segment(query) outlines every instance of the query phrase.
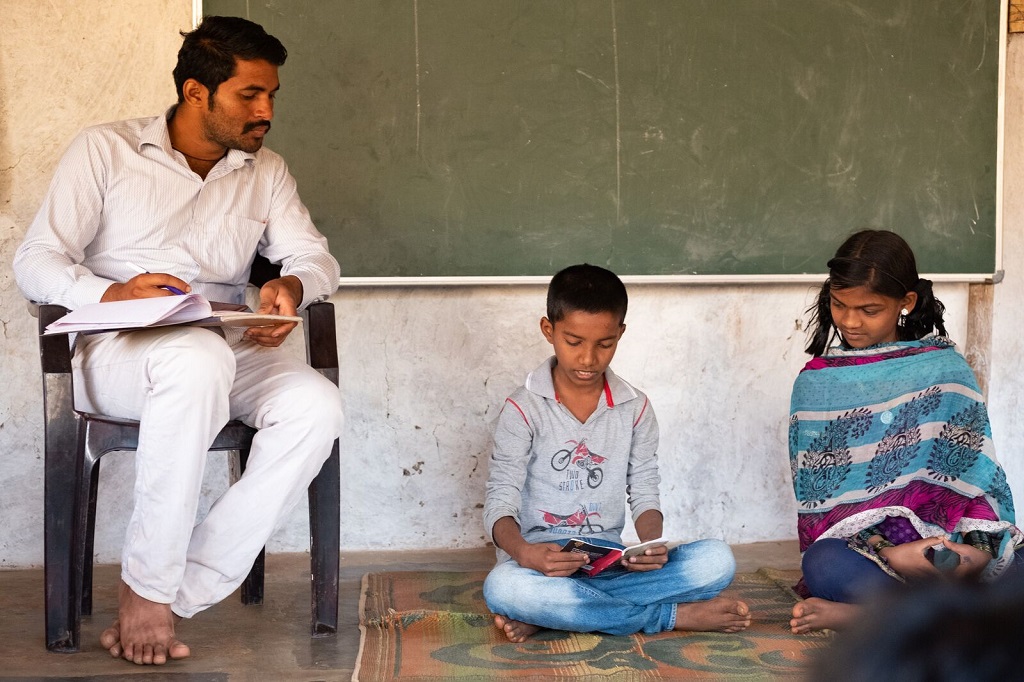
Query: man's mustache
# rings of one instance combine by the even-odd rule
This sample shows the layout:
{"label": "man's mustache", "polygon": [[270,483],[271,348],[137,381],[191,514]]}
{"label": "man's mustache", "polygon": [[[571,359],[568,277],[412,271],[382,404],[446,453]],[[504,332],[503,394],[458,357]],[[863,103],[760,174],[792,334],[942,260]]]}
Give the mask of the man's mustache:
{"label": "man's mustache", "polygon": [[246,123],[243,128],[243,134],[249,132],[258,128],[265,128],[269,132],[271,125],[270,121],[266,120],[257,121]]}

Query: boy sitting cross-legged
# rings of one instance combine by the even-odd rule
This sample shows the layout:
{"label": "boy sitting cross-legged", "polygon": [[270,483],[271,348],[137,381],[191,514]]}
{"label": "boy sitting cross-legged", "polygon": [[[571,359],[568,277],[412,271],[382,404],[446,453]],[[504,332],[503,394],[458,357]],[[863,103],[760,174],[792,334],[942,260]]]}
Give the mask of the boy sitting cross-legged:
{"label": "boy sitting cross-legged", "polygon": [[663,518],[659,508],[658,427],[647,397],[608,369],[623,331],[628,295],[615,273],[587,264],[568,267],[554,276],[548,289],[547,314],[539,326],[556,354],[528,376],[525,383],[505,403],[496,427],[484,512],[485,526],[497,547],[498,563],[485,580],[484,596],[497,626],[511,642],[523,642],[541,627],[581,632],[599,631],[615,635],[676,630],[737,632],[750,624],[749,608],[741,601],[718,596],[734,576],[735,562],[728,545],[715,539],[701,540],[674,548],[655,547],[589,578],[577,571],[589,561],[587,555],[560,550],[572,538],[582,536],[591,543],[619,548],[625,520],[624,492],[641,542],[661,537]]}

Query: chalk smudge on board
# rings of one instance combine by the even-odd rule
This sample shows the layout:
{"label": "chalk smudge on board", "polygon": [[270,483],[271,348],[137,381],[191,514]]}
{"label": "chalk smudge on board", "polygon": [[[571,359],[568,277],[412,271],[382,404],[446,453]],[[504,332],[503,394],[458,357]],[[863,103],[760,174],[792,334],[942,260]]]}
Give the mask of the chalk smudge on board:
{"label": "chalk smudge on board", "polygon": [[420,62],[419,41],[418,6],[418,0],[413,0],[414,22],[415,79],[416,99],[416,152],[419,153],[420,149],[421,109],[420,74],[421,66]]}
{"label": "chalk smudge on board", "polygon": [[622,144],[621,135],[620,92],[618,50],[618,42],[617,21],[615,9],[615,0],[611,0],[612,18],[612,29],[615,87],[615,108],[616,122],[615,126],[616,142],[616,193],[615,197],[616,209],[616,226],[622,226],[621,207],[621,148]]}

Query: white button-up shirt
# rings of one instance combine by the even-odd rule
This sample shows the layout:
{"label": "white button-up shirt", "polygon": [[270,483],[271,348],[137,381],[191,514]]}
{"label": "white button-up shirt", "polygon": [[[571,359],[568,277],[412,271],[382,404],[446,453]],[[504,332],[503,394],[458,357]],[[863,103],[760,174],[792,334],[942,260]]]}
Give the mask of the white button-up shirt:
{"label": "white button-up shirt", "polygon": [[98,301],[113,282],[124,282],[139,273],[133,265],[151,272],[169,273],[191,284],[193,291],[216,301],[242,303],[251,265],[257,251],[273,262],[282,264],[282,275],[298,276],[303,286],[303,307],[336,291],[340,274],[338,263],[328,252],[326,240],[316,229],[298,195],[295,181],[281,156],[263,147],[254,154],[231,149],[203,179],[190,169],[183,155],[172,148],[165,116],[116,122],[88,128],[75,138],[61,160],[42,205],[15,256],[14,268],[19,288],[28,299],[73,308]]}

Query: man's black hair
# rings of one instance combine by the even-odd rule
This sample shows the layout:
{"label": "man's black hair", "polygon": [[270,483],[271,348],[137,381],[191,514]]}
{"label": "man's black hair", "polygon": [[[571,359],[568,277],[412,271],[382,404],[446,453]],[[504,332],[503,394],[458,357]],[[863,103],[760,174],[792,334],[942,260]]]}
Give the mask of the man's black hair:
{"label": "man's black hair", "polygon": [[259,24],[239,17],[207,16],[194,31],[180,33],[184,38],[173,73],[179,103],[184,101],[183,85],[189,79],[193,79],[205,86],[209,92],[209,107],[213,108],[213,97],[219,85],[233,76],[236,68],[236,60],[264,60],[276,66],[284,65],[287,57],[287,51],[279,40],[265,31]]}
{"label": "man's black hair", "polygon": [[589,264],[578,264],[566,268],[558,272],[550,282],[547,295],[547,318],[553,324],[564,319],[569,312],[580,311],[591,313],[609,312],[618,316],[620,324],[624,322],[628,304],[628,297],[625,287],[619,277],[609,270]]}

